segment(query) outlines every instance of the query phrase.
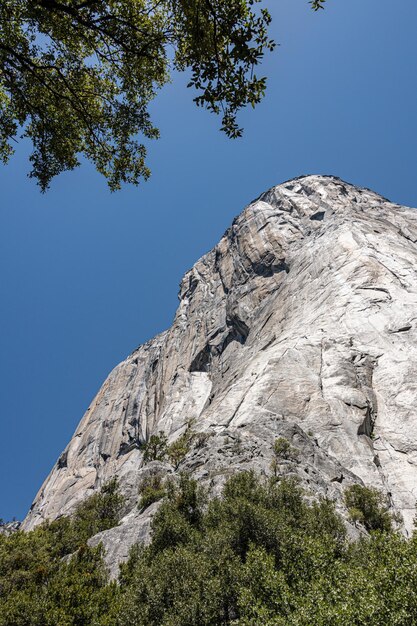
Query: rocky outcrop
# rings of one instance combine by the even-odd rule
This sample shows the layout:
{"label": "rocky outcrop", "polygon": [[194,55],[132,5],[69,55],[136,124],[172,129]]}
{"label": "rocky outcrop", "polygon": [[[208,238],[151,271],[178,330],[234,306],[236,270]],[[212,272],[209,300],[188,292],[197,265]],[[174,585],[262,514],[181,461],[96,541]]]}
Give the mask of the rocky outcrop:
{"label": "rocky outcrop", "polygon": [[149,523],[156,504],[142,512],[137,509],[138,487],[148,468],[143,461],[143,446],[152,434],[164,431],[172,443],[189,427],[200,434],[177,469],[163,463],[165,474],[186,470],[216,491],[229,473],[250,467],[269,474],[274,440],[283,435],[300,451],[295,461],[282,460],[279,473],[296,473],[313,492],[340,500],[345,485],[362,481],[388,493],[394,510],[402,514],[406,531],[411,528],[417,493],[417,211],[396,205],[369,190],[357,188],[334,177],[307,176],[281,184],[260,196],[237,217],[216,247],[200,259],[184,277],[179,294],[180,304],[172,327],[136,350],[110,374],[38,494],[23,525],[27,530],[45,519],[72,512],[77,503],[117,475],[126,498],[126,514],[120,526],[98,537],[109,549],[112,564],[126,557],[130,545],[149,536]]}
{"label": "rocky outcrop", "polygon": [[0,525],[0,535],[10,536],[12,534],[19,531],[21,527],[21,522],[17,521],[10,521],[12,522],[7,522],[5,523],[1,522]]}

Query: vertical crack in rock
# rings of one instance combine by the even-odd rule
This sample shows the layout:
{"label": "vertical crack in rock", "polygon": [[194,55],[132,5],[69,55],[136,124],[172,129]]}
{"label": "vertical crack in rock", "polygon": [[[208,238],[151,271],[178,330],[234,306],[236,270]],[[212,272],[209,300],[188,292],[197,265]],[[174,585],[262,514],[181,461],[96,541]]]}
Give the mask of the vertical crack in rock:
{"label": "vertical crack in rock", "polygon": [[275,255],[271,252],[268,252],[263,258],[257,261],[252,264],[252,269],[254,273],[258,276],[268,277],[272,277],[274,274],[284,272],[288,274],[290,270],[288,263],[286,263],[285,258],[280,259],[276,259]]}
{"label": "vertical crack in rock", "polygon": [[362,357],[360,363],[355,363],[356,374],[359,386],[363,390],[366,400],[365,416],[357,431],[358,436],[364,435],[371,439],[373,438],[374,430],[377,418],[377,402],[373,387],[373,378],[376,361],[374,361],[367,355]]}
{"label": "vertical crack in rock", "polygon": [[321,221],[323,220],[325,215],[325,211],[320,211],[310,216],[310,220],[315,221]]}
{"label": "vertical crack in rock", "polygon": [[195,372],[209,372],[210,368],[211,360],[212,357],[211,346],[207,343],[201,351],[195,356],[190,365],[189,371],[192,373]]}
{"label": "vertical crack in rock", "polygon": [[189,370],[191,373],[200,372],[210,372],[213,359],[220,357],[229,345],[234,342],[244,345],[247,339],[250,330],[247,324],[235,314],[226,320],[226,329],[215,333],[210,339],[203,349],[199,351],[190,364]]}
{"label": "vertical crack in rock", "polygon": [[57,468],[59,469],[63,469],[67,467],[67,462],[68,452],[66,449],[60,456],[57,462]]}
{"label": "vertical crack in rock", "polygon": [[373,409],[370,405],[367,405],[365,417],[363,421],[358,428],[358,436],[363,435],[367,436],[371,439],[373,435],[376,418],[376,414]]}

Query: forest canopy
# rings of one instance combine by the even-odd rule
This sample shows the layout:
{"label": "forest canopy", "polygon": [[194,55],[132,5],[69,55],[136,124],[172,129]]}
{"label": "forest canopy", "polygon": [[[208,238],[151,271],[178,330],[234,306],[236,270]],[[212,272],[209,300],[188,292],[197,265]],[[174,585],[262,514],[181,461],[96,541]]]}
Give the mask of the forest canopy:
{"label": "forest canopy", "polygon": [[109,582],[103,559],[104,548],[88,546],[88,539],[92,534],[117,524],[124,508],[115,481],[80,506],[72,518],[64,517],[27,533],[17,532],[8,537],[0,534],[0,626],[260,626],[360,626],[412,626],[417,623],[417,537],[406,538],[395,529],[395,520],[389,516],[385,499],[373,489],[355,485],[345,490],[345,500],[358,531],[356,540],[349,539],[344,521],[335,508],[335,503],[325,498],[312,499],[292,477],[261,479],[251,472],[241,472],[228,480],[220,497],[209,499],[205,490],[185,474],[167,484],[157,497],[161,502],[152,522],[152,541],[148,546],[134,545],[129,559],[121,568],[119,583]]}

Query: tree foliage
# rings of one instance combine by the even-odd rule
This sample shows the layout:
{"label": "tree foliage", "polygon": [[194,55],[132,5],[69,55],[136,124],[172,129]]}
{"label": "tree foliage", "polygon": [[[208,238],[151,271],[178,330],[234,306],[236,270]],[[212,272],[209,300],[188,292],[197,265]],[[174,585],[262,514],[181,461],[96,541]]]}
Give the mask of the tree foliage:
{"label": "tree foliage", "polygon": [[[2,0],[0,4],[0,159],[6,164],[13,153],[15,141],[27,137],[32,144],[30,176],[35,178],[44,192],[55,175],[78,166],[82,157],[89,159],[106,179],[111,190],[119,189],[123,183],[137,183],[151,174],[146,162],[148,142],[160,135],[151,119],[148,107],[161,88],[168,82],[173,71],[186,71],[189,76],[188,86],[195,90],[194,103],[221,116],[221,129],[230,137],[241,137],[242,130],[237,121],[238,111],[247,105],[256,106],[265,94],[266,78],[255,73],[266,52],[274,50],[275,44],[268,34],[271,16],[260,0]],[[315,11],[324,6],[325,0],[313,0],[310,4]]]}
{"label": "tree foliage", "polygon": [[148,106],[160,88],[169,81],[171,70],[189,71],[189,86],[196,89],[195,103],[222,115],[222,130],[232,138],[242,133],[236,121],[237,111],[248,104],[255,106],[264,94],[266,79],[256,75],[255,70],[267,50],[272,50],[275,44],[267,35],[270,17],[267,10],[256,6],[260,0],[3,0],[0,4],[0,157],[6,163],[13,151],[13,142],[19,135],[30,139],[33,145],[30,176],[35,177],[43,190],[47,189],[53,176],[78,166],[81,154],[87,157],[106,178],[111,190],[118,189],[123,182],[136,182],[149,176],[144,141],[158,137],[158,130],[151,121]]}
{"label": "tree foliage", "polygon": [[[184,474],[164,484],[165,496],[153,518],[151,544],[134,546],[128,561],[122,566],[119,584],[109,583],[103,564],[101,548],[90,548],[86,543],[86,521],[89,516],[91,532],[107,527],[111,518],[115,523],[120,513],[120,502],[114,500],[117,490],[110,489],[82,505],[73,518],[63,518],[29,533],[18,532],[8,537],[0,535],[0,626],[260,626],[412,626],[417,624],[417,536],[407,539],[387,524],[373,522],[369,533],[354,541],[348,539],[345,526],[332,501],[324,498],[311,500],[294,478],[259,479],[253,472],[242,472],[227,480],[221,496],[209,499],[205,490]],[[354,504],[364,511],[364,519],[374,520],[375,510],[386,513],[383,497],[361,489],[346,489],[346,502],[354,497]]]}
{"label": "tree foliage", "polygon": [[326,1],[327,0],[310,0],[310,4],[312,5],[312,9],[315,11],[317,11],[320,9],[324,9],[324,5]]}
{"label": "tree foliage", "polygon": [[[255,626],[262,624],[269,626],[324,624],[394,624],[393,617],[399,606],[399,597],[412,590],[413,583],[402,578],[407,589],[395,599],[389,584],[401,562],[406,569],[417,556],[415,545],[390,531],[350,544],[346,539],[345,526],[329,500],[323,499],[308,505],[295,479],[261,481],[251,472],[243,472],[226,482],[222,497],[208,502],[195,483],[183,477],[181,484],[174,488],[154,518],[152,545],[134,550],[129,563],[122,567],[120,612],[117,617],[117,624],[141,625],[200,626],[225,624]],[[416,603],[416,594],[411,592],[401,624],[408,624]],[[386,622],[378,621],[381,613],[388,615]],[[381,564],[377,559],[382,549]]]}
{"label": "tree foliage", "polygon": [[261,481],[252,472],[242,472],[226,482],[222,497],[208,502],[197,485],[185,477],[166,499],[153,520],[153,540],[150,546],[135,548],[127,565],[122,566],[120,606],[116,618],[116,625],[143,626],[224,626],[297,626],[408,625],[417,624],[417,543],[415,538],[408,541],[388,527],[373,531],[371,535],[352,543],[347,540],[345,526],[330,500],[322,499],[309,504],[295,479]]}
{"label": "tree foliage", "polygon": [[392,517],[389,511],[389,504],[387,498],[382,495],[377,489],[356,484],[345,490],[345,502],[349,512],[353,520],[363,524],[368,531],[373,531],[377,530],[386,531],[390,531],[392,527]]}
{"label": "tree foliage", "polygon": [[80,505],[72,518],[63,517],[49,524],[45,524],[28,533],[19,531],[7,537],[0,534],[0,626],[108,626],[110,612],[116,603],[118,589],[116,585],[108,583],[108,576],[102,559],[103,553],[101,546],[94,548],[88,546],[86,542],[92,535],[116,525],[120,516],[122,499],[118,491],[116,481],[110,481],[102,490]]}
{"label": "tree foliage", "polygon": [[159,434],[154,434],[149,437],[148,441],[145,442],[142,447],[143,456],[143,460],[145,464],[153,461],[163,461],[166,457],[167,453],[168,441],[167,435],[160,430]]}
{"label": "tree foliage", "polygon": [[[175,441],[168,445],[168,438],[166,434],[161,431],[157,434],[151,435],[147,441],[141,447],[143,454],[143,462],[146,464],[152,461],[163,461],[167,460],[177,470],[184,459],[190,450],[194,441],[198,445],[197,436],[198,434],[193,431],[189,423],[184,433],[178,437]],[[205,433],[198,433],[201,435],[205,435]]]}
{"label": "tree foliage", "polygon": [[139,489],[140,497],[138,505],[139,509],[143,510],[153,503],[158,501],[164,497],[166,492],[162,474],[155,472],[144,478],[141,483]]}

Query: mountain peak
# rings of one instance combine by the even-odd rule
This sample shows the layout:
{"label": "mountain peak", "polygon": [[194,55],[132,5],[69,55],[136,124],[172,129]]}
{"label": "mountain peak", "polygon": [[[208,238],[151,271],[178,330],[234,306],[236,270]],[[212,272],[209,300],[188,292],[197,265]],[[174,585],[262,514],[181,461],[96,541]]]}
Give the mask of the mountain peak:
{"label": "mountain peak", "polygon": [[265,202],[279,208],[288,207],[291,213],[293,207],[299,210],[294,212],[301,217],[311,218],[317,208],[332,212],[336,211],[343,212],[357,208],[374,206],[389,203],[387,199],[367,188],[362,188],[347,182],[335,176],[327,175],[307,175],[298,177],[275,186],[260,196],[255,202]]}
{"label": "mountain peak", "polygon": [[[405,531],[412,529],[417,486],[417,312],[417,212],[391,203],[374,192],[351,185],[335,177],[311,175],[293,179],[270,189],[244,209],[212,251],[203,256],[182,279],[179,306],[172,327],[135,351],[109,375],[36,498],[24,523],[25,529],[73,510],[77,503],[116,475],[126,498],[126,515],[120,526],[101,534],[112,567],[126,557],[130,544],[148,535],[153,506],[143,512],[137,511],[138,487],[149,472],[158,471],[165,476],[186,470],[217,494],[227,475],[250,467],[263,474],[269,474],[275,438],[284,437],[299,451],[297,462],[281,463],[279,473],[297,475],[307,490],[335,499],[343,510],[343,488],[354,483],[368,482],[389,494],[393,508],[403,515]],[[196,436],[180,463],[173,467],[168,458],[148,464],[143,456],[144,443],[162,430],[172,443],[190,427]]]}

